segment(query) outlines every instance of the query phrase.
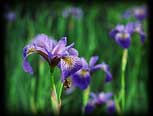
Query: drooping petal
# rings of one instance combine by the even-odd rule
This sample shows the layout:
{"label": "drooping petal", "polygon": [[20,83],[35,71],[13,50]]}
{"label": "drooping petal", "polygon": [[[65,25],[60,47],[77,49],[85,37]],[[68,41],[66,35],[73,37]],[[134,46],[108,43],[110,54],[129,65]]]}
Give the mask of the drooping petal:
{"label": "drooping petal", "polygon": [[23,62],[22,66],[25,72],[28,72],[29,74],[33,74],[33,70],[31,66],[27,60],[25,59]]}
{"label": "drooping petal", "polygon": [[98,56],[92,56],[89,62],[89,66],[92,67],[94,66],[99,58]]}
{"label": "drooping petal", "polygon": [[130,34],[125,32],[126,33],[122,32],[124,33],[117,33],[115,37],[115,41],[123,48],[128,48],[130,45],[131,41]]}
{"label": "drooping petal", "polygon": [[108,100],[106,104],[107,108],[107,112],[111,113],[115,112],[115,104],[113,100],[109,100],[109,102]]}
{"label": "drooping petal", "polygon": [[109,36],[114,39],[116,34],[119,32],[115,29],[113,29],[109,32]]}
{"label": "drooping petal", "polygon": [[88,103],[85,107],[85,113],[89,114],[90,113],[94,111],[95,107],[96,106],[90,103]]}
{"label": "drooping petal", "polygon": [[88,71],[83,69],[81,70],[80,70],[74,74],[72,76],[72,80],[75,86],[78,87],[83,90],[87,88],[90,83],[90,75]]}
{"label": "drooping petal", "polygon": [[94,71],[99,70],[100,69],[104,71],[106,76],[105,77],[105,82],[108,82],[112,80],[112,74],[111,74],[109,66],[104,62],[103,62],[100,64],[95,65],[93,69],[91,70]]}
{"label": "drooping petal", "polygon": [[61,58],[60,65],[62,66],[60,66],[62,73],[62,81],[66,80],[64,79],[71,75],[73,74],[82,68],[82,63],[80,58],[76,56],[71,56],[73,55],[69,56],[68,56]]}
{"label": "drooping petal", "polygon": [[144,32],[140,32],[140,38],[142,43],[144,43],[145,39],[146,39],[146,34]]}

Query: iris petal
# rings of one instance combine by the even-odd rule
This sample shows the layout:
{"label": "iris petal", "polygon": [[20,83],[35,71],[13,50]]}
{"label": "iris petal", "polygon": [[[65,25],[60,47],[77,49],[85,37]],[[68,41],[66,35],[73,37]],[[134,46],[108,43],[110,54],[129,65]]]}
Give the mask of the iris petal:
{"label": "iris petal", "polygon": [[79,71],[72,75],[72,80],[75,86],[78,87],[83,90],[87,88],[90,83],[90,75],[88,71],[84,70],[79,70]]}
{"label": "iris petal", "polygon": [[33,74],[33,70],[31,66],[27,60],[25,59],[23,62],[22,66],[25,72],[28,72],[29,74]]}
{"label": "iris petal", "polygon": [[81,68],[86,69],[90,68],[89,67],[87,61],[85,60],[86,59],[82,57],[81,59],[83,67]]}
{"label": "iris petal", "polygon": [[63,52],[68,48],[65,47],[67,43],[67,39],[68,38],[65,37],[61,38],[52,51],[52,54],[58,55],[63,54]]}
{"label": "iris petal", "polygon": [[62,81],[66,80],[64,79],[76,72],[80,69],[82,68],[82,63],[80,58],[76,56],[66,56],[68,57],[61,58],[60,65],[62,66],[60,66],[62,73]]}
{"label": "iris petal", "polygon": [[89,62],[89,66],[92,67],[94,66],[99,58],[98,56],[92,56]]}
{"label": "iris petal", "polygon": [[116,33],[115,39],[118,44],[123,48],[128,48],[130,45],[131,41],[130,34],[128,33],[118,33],[117,35]]}

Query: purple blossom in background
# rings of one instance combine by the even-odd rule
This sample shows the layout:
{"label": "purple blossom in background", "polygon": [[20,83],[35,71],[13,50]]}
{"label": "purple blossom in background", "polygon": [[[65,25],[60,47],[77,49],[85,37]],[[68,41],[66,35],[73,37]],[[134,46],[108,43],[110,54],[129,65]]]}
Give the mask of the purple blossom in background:
{"label": "purple blossom in background", "polygon": [[33,70],[29,63],[28,64],[27,58],[30,54],[37,53],[41,55],[49,64],[51,68],[55,68],[53,67],[57,66],[61,69],[62,75],[62,81],[64,81],[67,77],[71,75],[77,71],[82,67],[82,63],[80,58],[78,57],[78,53],[76,49],[73,48],[74,44],[75,43],[73,43],[68,46],[66,46],[67,44],[67,38],[65,37],[61,38],[57,43],[54,39],[49,38],[47,35],[43,34],[39,34],[29,43],[31,44],[26,45],[23,50],[23,56],[24,60],[23,63],[23,67],[24,71],[29,73],[32,74],[33,74]]}
{"label": "purple blossom in background", "polygon": [[133,10],[135,18],[141,21],[145,19],[147,16],[147,10],[146,6],[139,6],[141,7],[137,7],[133,8]]}
{"label": "purple blossom in background", "polygon": [[143,6],[139,6],[138,8],[138,6],[131,8],[127,9],[123,14],[122,17],[124,18],[128,18],[132,16],[134,16],[137,20],[141,21],[145,19],[146,18],[148,13],[147,12],[147,8],[144,4]]}
{"label": "purple blossom in background", "polygon": [[9,21],[11,22],[15,20],[16,18],[16,13],[13,11],[9,11],[11,12],[7,12],[5,15],[5,18]]}
{"label": "purple blossom in background", "polygon": [[92,92],[91,91],[87,105],[85,107],[85,111],[86,113],[90,113],[93,112],[96,107],[96,106],[100,106],[105,104],[107,108],[107,111],[110,113],[115,112],[115,106],[114,101],[110,98],[112,98],[112,93],[111,92],[105,93],[103,92],[96,94]]}
{"label": "purple blossom in background", "polygon": [[63,17],[68,18],[66,17],[71,16],[77,19],[79,19],[83,16],[83,12],[81,8],[73,7],[68,7],[70,8],[65,8],[62,13]]}
{"label": "purple blossom in background", "polygon": [[83,67],[78,71],[72,75],[72,81],[75,86],[78,87],[83,90],[87,88],[89,86],[90,82],[91,75],[94,71],[99,70],[103,70],[105,72],[106,76],[106,77],[105,81],[108,82],[112,80],[112,74],[111,76],[110,70],[107,64],[104,63],[104,62],[100,64],[96,64],[96,63],[99,58],[98,56],[92,56],[89,62],[89,65],[87,62],[85,59],[86,58],[81,58]]}
{"label": "purple blossom in background", "polygon": [[138,33],[140,36],[142,44],[143,43],[146,37],[146,36],[143,30],[141,23],[137,22],[131,22],[125,25],[118,24],[114,29],[111,29],[113,30],[109,33],[110,37],[114,39],[117,43],[118,44],[123,48],[129,48],[129,47],[131,43],[131,38],[133,33]]}

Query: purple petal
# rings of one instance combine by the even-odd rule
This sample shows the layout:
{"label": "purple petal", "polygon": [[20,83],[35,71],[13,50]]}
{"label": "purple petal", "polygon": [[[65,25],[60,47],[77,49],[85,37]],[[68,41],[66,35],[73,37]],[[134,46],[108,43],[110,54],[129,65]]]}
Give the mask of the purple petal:
{"label": "purple petal", "polygon": [[115,31],[116,30],[119,32],[121,32],[125,30],[125,29],[124,25],[119,24],[115,27]]}
{"label": "purple petal", "polygon": [[132,15],[131,9],[126,10],[123,14],[122,17],[127,19],[128,18]]}
{"label": "purple petal", "polygon": [[81,59],[82,63],[83,68],[82,66],[83,69],[88,69],[89,67],[87,61],[86,62],[85,58],[82,57]]}
{"label": "purple petal", "polygon": [[52,51],[52,54],[57,55],[63,54],[63,51],[64,53],[67,48],[65,47],[67,43],[67,39],[68,38],[64,37],[63,38],[59,40],[59,41],[56,45]]}
{"label": "purple petal", "polygon": [[102,93],[104,92],[100,93],[99,94],[97,100],[97,104],[101,104],[105,103],[112,97],[112,93],[111,92],[107,93]]}
{"label": "purple petal", "polygon": [[99,58],[98,56],[92,56],[89,62],[89,66],[92,67],[94,66]]}
{"label": "purple petal", "polygon": [[95,107],[95,106],[91,104],[87,104],[85,107],[85,113],[88,113],[86,114],[93,112]]}
{"label": "purple petal", "polygon": [[115,104],[113,100],[109,100],[109,102],[108,100],[106,104],[107,106],[107,110],[110,114],[111,113],[115,112]]}
{"label": "purple petal", "polygon": [[75,48],[72,48],[68,49],[69,54],[71,55],[78,56],[79,53],[78,52]]}
{"label": "purple petal", "polygon": [[28,72],[29,74],[33,74],[33,70],[31,66],[27,60],[25,59],[23,62],[22,66],[25,72]]}
{"label": "purple petal", "polygon": [[95,66],[93,66],[95,67],[91,70],[94,71],[101,69],[104,71],[106,76],[105,77],[105,82],[108,82],[112,80],[112,75],[110,71],[109,67],[106,63],[102,62],[104,63],[98,64]]}
{"label": "purple petal", "polygon": [[146,36],[144,32],[141,32],[140,34],[141,42],[144,43]]}
{"label": "purple petal", "polygon": [[110,32],[109,31],[109,36],[114,39],[116,34],[119,32],[115,29],[111,29],[113,30]]}
{"label": "purple petal", "polygon": [[132,22],[128,23],[125,27],[125,29],[128,33],[132,34],[134,31],[134,24],[135,23]]}
{"label": "purple petal", "polygon": [[86,70],[79,70],[79,71],[72,75],[72,80],[75,86],[78,87],[83,90],[87,88],[90,83],[90,75],[88,71]]}
{"label": "purple petal", "polygon": [[62,81],[66,80],[64,79],[76,72],[82,68],[82,63],[80,58],[76,56],[67,56],[62,58],[61,57],[60,65],[62,66],[60,66],[62,73]]}
{"label": "purple petal", "polygon": [[130,45],[131,40],[130,35],[129,33],[118,33],[117,35],[116,33],[115,39],[118,44],[123,48],[128,48]]}

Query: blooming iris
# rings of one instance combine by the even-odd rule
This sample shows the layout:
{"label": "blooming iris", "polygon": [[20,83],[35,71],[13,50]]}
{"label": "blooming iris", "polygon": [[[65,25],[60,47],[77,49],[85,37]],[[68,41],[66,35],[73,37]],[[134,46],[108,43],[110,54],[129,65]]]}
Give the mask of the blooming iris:
{"label": "blooming iris", "polygon": [[112,93],[110,92],[107,93],[101,92],[97,94],[96,94],[92,92],[91,91],[87,105],[85,107],[85,111],[86,113],[90,113],[93,112],[96,107],[96,106],[100,106],[104,104],[106,104],[107,108],[107,111],[110,112],[114,112],[115,110],[115,104],[113,100],[111,99],[112,95]]}
{"label": "blooming iris", "polygon": [[123,25],[119,24],[109,33],[111,38],[115,39],[116,42],[123,48],[128,48],[130,46],[131,40],[131,35],[134,33],[138,33],[140,36],[142,44],[143,43],[146,37],[146,36],[143,30],[141,23],[137,22],[131,22],[126,25]]}
{"label": "blooming iris", "polygon": [[83,16],[83,12],[81,8],[73,7],[69,7],[71,8],[65,8],[63,12],[62,13],[63,17],[64,17],[67,18],[65,17],[71,16],[76,17],[74,18],[79,19]]}
{"label": "blooming iris", "polygon": [[137,7],[135,7],[131,8],[124,12],[126,13],[123,13],[123,17],[125,18],[129,18],[130,16],[134,16],[137,20],[141,21],[145,19],[147,16],[147,9],[145,5]]}
{"label": "blooming iris", "polygon": [[82,63],[80,58],[78,56],[78,52],[77,50],[73,48],[74,44],[75,43],[73,43],[68,46],[66,46],[67,44],[67,38],[65,37],[61,38],[57,43],[55,40],[49,38],[47,35],[43,34],[39,34],[29,43],[31,44],[26,45],[23,50],[23,56],[24,60],[23,63],[23,67],[24,71],[29,73],[32,74],[33,74],[33,72],[32,68],[29,63],[28,64],[27,58],[30,54],[37,53],[41,55],[49,64],[51,68],[55,68],[53,67],[57,66],[61,69],[62,75],[62,81],[63,81],[69,76],[77,71],[82,67]]}
{"label": "blooming iris", "polygon": [[89,66],[86,60],[84,59],[86,58],[81,58],[83,67],[78,71],[72,75],[72,81],[75,86],[78,87],[83,90],[87,88],[90,82],[91,74],[95,71],[99,69],[101,69],[106,73],[106,77],[105,81],[107,82],[111,80],[112,78],[112,76],[109,69],[109,66],[103,62],[104,63],[98,64],[96,64],[97,61],[99,57],[97,56],[92,56],[89,62]]}

